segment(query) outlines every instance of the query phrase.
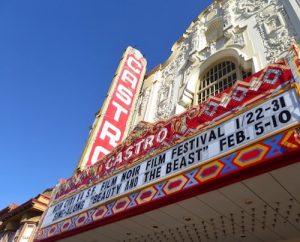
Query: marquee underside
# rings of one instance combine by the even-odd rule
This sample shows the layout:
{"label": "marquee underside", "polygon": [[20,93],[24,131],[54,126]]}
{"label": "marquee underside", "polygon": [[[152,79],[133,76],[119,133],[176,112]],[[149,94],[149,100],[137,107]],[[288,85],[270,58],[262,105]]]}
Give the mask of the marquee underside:
{"label": "marquee underside", "polygon": [[246,179],[232,184],[200,195],[135,216],[131,217],[66,238],[58,241],[67,242],[80,242],[84,241],[97,242],[103,241],[107,242],[112,241],[218,241],[226,242],[239,241],[273,241],[300,241],[300,163],[298,162],[248,179]]}

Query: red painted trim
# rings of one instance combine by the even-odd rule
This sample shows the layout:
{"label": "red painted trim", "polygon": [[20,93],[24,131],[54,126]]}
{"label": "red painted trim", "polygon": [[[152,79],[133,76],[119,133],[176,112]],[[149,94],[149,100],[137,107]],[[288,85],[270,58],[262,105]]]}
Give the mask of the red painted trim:
{"label": "red painted trim", "polygon": [[262,163],[257,164],[217,179],[205,182],[205,184],[189,188],[189,189],[177,192],[170,195],[167,198],[161,199],[132,208],[119,213],[107,218],[104,218],[91,224],[69,231],[41,240],[35,240],[35,242],[40,241],[44,242],[48,242],[60,240],[81,233],[88,231],[92,229],[112,223],[159,208],[177,202],[202,194],[209,192],[234,183],[256,176],[260,175],[267,172],[287,166],[294,163],[300,162],[299,150],[295,150],[284,154],[279,156],[275,158],[270,159]]}

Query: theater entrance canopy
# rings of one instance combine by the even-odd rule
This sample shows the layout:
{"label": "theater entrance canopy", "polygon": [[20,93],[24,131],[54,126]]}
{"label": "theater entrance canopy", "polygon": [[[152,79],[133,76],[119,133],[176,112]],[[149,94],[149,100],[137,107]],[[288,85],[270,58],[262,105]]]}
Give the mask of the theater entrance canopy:
{"label": "theater entrance canopy", "polygon": [[36,241],[209,241],[292,241],[300,238],[300,131],[300,97],[299,88],[300,64],[297,47],[293,46],[287,58],[271,65],[242,81],[238,81],[230,88],[182,114],[165,121],[161,121],[154,124],[143,123],[128,136],[125,141],[100,161],[58,185],[54,193],[51,204],[44,216],[37,234]]}

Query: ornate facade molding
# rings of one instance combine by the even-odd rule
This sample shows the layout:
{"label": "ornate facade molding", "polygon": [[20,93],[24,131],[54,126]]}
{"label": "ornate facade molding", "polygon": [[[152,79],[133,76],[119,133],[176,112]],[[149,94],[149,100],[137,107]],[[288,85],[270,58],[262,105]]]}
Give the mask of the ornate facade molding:
{"label": "ornate facade molding", "polygon": [[269,63],[273,62],[281,56],[285,52],[286,52],[294,41],[295,32],[294,32],[284,9],[281,3],[277,0],[270,0],[264,7],[257,15],[256,18],[258,25],[259,31],[263,40],[264,46],[266,50],[266,58]]}
{"label": "ornate facade molding", "polygon": [[142,113],[145,109],[146,105],[148,102],[150,95],[151,91],[151,87],[148,87],[143,89],[140,95],[139,102],[137,106],[138,106],[138,115],[141,115]]}
{"label": "ornate facade molding", "polygon": [[224,33],[227,40],[226,47],[234,47],[239,48],[241,49],[245,47],[244,31],[245,31],[247,27],[240,28],[238,25],[237,27],[233,28],[232,28],[228,30]]}
{"label": "ornate facade molding", "polygon": [[178,93],[175,87],[175,81],[180,75],[181,69],[187,64],[189,53],[191,49],[197,47],[197,40],[192,38],[183,42],[174,50],[176,57],[162,70],[162,74],[159,81],[160,83],[160,87],[158,93],[157,104],[157,108],[155,114],[155,120],[166,119],[170,117],[175,111],[176,100],[174,97],[178,95]]}
{"label": "ornate facade molding", "polygon": [[262,2],[264,2],[261,0],[237,0],[236,3],[236,13],[240,15],[241,17],[246,19],[256,14],[260,10]]}
{"label": "ornate facade molding", "polygon": [[276,0],[236,0],[236,12],[239,16],[240,19],[246,19],[254,16],[257,23],[257,27],[259,32],[262,39],[265,50],[265,56],[268,63],[275,62],[282,54],[288,50],[289,46],[293,43],[295,34],[292,24],[291,24],[284,8],[280,1]]}
{"label": "ornate facade molding", "polygon": [[[160,72],[159,78],[156,78],[156,91],[150,93],[146,91],[142,92],[143,99],[138,110],[138,115],[143,116],[143,109],[147,108],[146,103],[153,99],[154,103],[145,112],[154,112],[154,117],[151,122],[162,119],[166,119],[192,105],[197,86],[196,74],[203,70],[202,64],[212,56],[226,49],[234,49],[239,50],[239,55],[244,61],[237,60],[242,66],[246,60],[256,60],[256,65],[248,63],[246,68],[251,68],[256,71],[262,68],[268,63],[274,62],[282,56],[288,49],[294,40],[295,32],[291,22],[280,0],[224,0],[214,2],[193,21],[180,40],[175,43],[172,49],[172,55],[167,61],[157,72]],[[224,54],[220,54],[220,58],[224,57]]]}

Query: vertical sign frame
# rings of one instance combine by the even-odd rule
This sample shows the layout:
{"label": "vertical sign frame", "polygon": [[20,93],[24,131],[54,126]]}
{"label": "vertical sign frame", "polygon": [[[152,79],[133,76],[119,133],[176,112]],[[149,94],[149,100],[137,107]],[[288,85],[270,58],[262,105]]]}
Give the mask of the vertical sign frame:
{"label": "vertical sign frame", "polygon": [[94,122],[94,124],[87,143],[77,167],[81,170],[96,163],[98,161],[103,157],[108,154],[118,145],[124,140],[129,130],[129,125],[132,117],[132,113],[136,104],[137,100],[142,84],[146,70],[147,61],[139,51],[129,46],[124,53],[113,80],[107,96],[101,109]]}

